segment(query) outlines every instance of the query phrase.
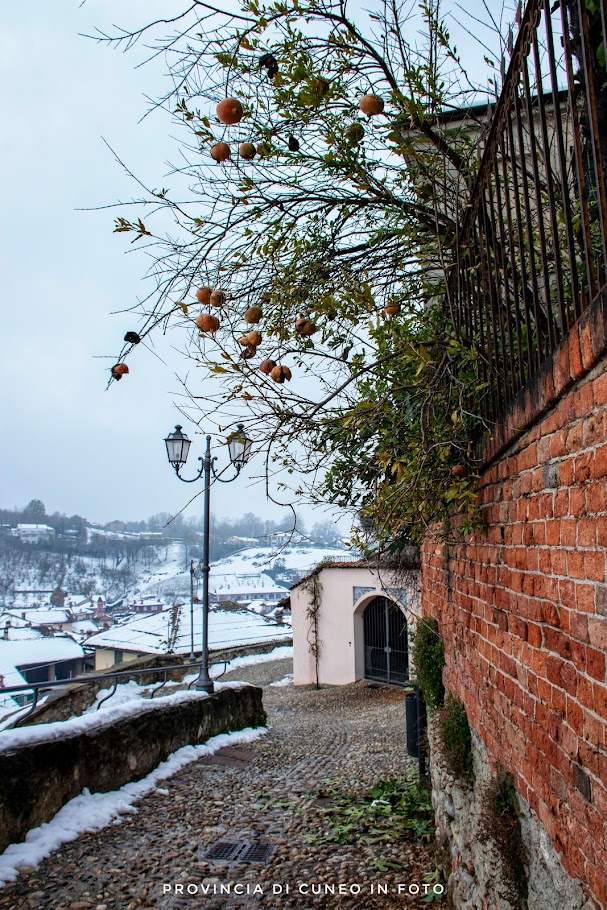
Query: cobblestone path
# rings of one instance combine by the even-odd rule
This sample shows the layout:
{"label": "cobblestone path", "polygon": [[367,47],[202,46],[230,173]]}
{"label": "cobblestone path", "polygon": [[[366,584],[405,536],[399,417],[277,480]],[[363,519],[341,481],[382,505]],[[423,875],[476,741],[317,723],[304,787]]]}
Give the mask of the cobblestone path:
{"label": "cobblestone path", "polygon": [[[349,908],[367,910],[425,906],[420,898],[397,892],[423,882],[423,874],[434,867],[428,848],[422,845],[339,846],[310,844],[307,838],[329,828],[319,794],[328,779],[341,791],[363,791],[378,780],[403,773],[412,761],[406,757],[404,694],[396,688],[363,684],[317,690],[269,685],[291,671],[291,662],[283,660],[236,670],[229,676],[263,686],[269,733],[249,745],[232,747],[191,764],[163,783],[161,790],[140,800],[137,814],[123,816],[121,823],[81,837],[52,854],[38,869],[21,874],[19,880],[0,890],[0,910],[135,910],[140,907],[155,907],[161,910],[239,910],[243,908]],[[209,862],[204,857],[216,841],[272,845],[273,853],[263,862]],[[394,860],[398,868],[383,872],[375,865],[380,857]],[[212,893],[229,885],[231,893]]]}

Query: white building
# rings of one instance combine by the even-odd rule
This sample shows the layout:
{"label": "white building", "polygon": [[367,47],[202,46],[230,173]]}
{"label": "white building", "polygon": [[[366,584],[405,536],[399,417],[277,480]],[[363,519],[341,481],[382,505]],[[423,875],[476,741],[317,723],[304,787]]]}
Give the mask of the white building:
{"label": "white building", "polygon": [[37,543],[50,542],[55,539],[55,530],[50,526],[43,524],[18,524],[15,530],[15,535],[19,537],[22,542],[27,543]]}
{"label": "white building", "polygon": [[229,573],[223,574],[217,573],[212,567],[209,584],[211,595],[215,601],[233,601],[239,603],[245,603],[262,600],[268,604],[276,603],[288,594],[288,590],[275,582],[270,576],[263,572],[241,573]]}
{"label": "white building", "polygon": [[406,684],[409,678],[409,632],[419,612],[419,570],[415,567],[397,575],[385,568],[373,569],[360,562],[336,562],[321,565],[309,575],[299,581],[291,590],[294,684],[299,685],[321,684],[344,685],[366,678],[399,685]]}

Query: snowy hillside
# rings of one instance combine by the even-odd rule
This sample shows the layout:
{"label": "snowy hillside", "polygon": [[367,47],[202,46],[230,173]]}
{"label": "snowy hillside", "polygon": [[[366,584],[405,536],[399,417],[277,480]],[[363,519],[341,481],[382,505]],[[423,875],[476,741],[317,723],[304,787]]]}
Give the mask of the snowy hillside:
{"label": "snowy hillside", "polygon": [[[320,562],[327,559],[353,559],[352,552],[348,550],[297,544],[282,548],[259,546],[245,548],[212,564],[210,576],[210,592],[219,594],[228,587],[225,583],[225,576],[267,576],[271,571],[277,589],[283,589],[286,594],[288,586],[304,575]],[[189,595],[190,587],[190,573],[185,564],[185,552],[182,543],[174,542],[169,547],[164,558],[164,549],[161,561],[141,571],[132,591],[137,597]]]}
{"label": "snowy hillside", "polygon": [[[95,543],[89,543],[82,553],[59,553],[46,549],[21,546],[19,541],[0,537],[0,605],[9,606],[17,600],[33,599],[41,604],[48,603],[50,592],[57,588],[86,595],[102,594],[109,604],[121,598],[132,602],[153,597],[169,602],[176,597],[190,598],[190,556],[200,556],[200,547],[187,546],[181,539],[135,546],[130,540],[119,541],[120,535],[107,533],[102,536],[96,532]],[[323,560],[352,558],[351,551],[320,545],[316,546],[301,540],[285,546],[258,544],[241,549],[213,563],[211,570],[210,591],[220,599],[227,599],[229,592],[240,592],[239,600],[264,600],[269,603],[278,602],[292,584]],[[99,541],[111,538],[115,546],[108,551]]]}

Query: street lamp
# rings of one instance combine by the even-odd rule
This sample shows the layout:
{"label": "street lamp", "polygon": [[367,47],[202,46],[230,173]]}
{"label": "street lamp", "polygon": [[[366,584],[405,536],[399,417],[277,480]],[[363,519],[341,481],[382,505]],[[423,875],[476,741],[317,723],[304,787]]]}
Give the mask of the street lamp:
{"label": "street lamp", "polygon": [[203,564],[201,559],[196,566],[194,560],[191,560],[190,569],[190,623],[191,641],[190,660],[194,661],[195,657],[194,640],[194,579],[198,580],[202,577],[203,571]]}
{"label": "street lamp", "polygon": [[209,557],[210,533],[210,495],[211,479],[225,483],[234,481],[250,458],[252,442],[246,434],[243,424],[238,424],[237,429],[228,436],[228,447],[230,460],[236,471],[231,478],[223,478],[215,469],[216,458],[211,458],[211,435],[206,435],[206,447],[204,457],[198,457],[201,464],[196,476],[190,479],[183,478],[179,473],[182,466],[186,462],[191,442],[179,425],[165,439],[168,459],[180,480],[190,483],[204,477],[203,538],[203,558],[198,566],[203,583],[202,614],[202,641],[200,670],[196,685],[196,689],[212,693],[214,688],[209,672],[208,647],[209,593],[210,561]]}

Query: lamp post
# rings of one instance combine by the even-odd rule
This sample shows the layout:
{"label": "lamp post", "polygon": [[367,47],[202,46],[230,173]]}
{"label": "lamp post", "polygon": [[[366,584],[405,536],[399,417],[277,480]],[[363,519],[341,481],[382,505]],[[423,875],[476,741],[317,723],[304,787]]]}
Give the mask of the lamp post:
{"label": "lamp post", "polygon": [[190,660],[195,660],[194,639],[194,580],[202,578],[202,561],[200,561],[196,567],[194,560],[191,560],[190,569],[190,619],[191,643]]}
{"label": "lamp post", "polygon": [[182,427],[177,425],[174,431],[165,438],[168,459],[180,480],[189,483],[204,478],[203,533],[203,558],[200,564],[200,571],[203,583],[202,612],[202,639],[200,672],[196,684],[197,689],[211,694],[214,689],[213,682],[209,674],[208,646],[209,586],[210,562],[209,556],[210,542],[210,497],[211,479],[225,483],[234,481],[250,458],[252,442],[247,436],[243,424],[238,424],[237,428],[228,438],[228,448],[231,463],[237,472],[232,477],[224,479],[215,469],[216,458],[211,458],[211,436],[207,434],[205,454],[197,459],[201,462],[197,475],[191,479],[183,478],[180,474],[180,468],[186,463],[191,441],[182,431]]}

